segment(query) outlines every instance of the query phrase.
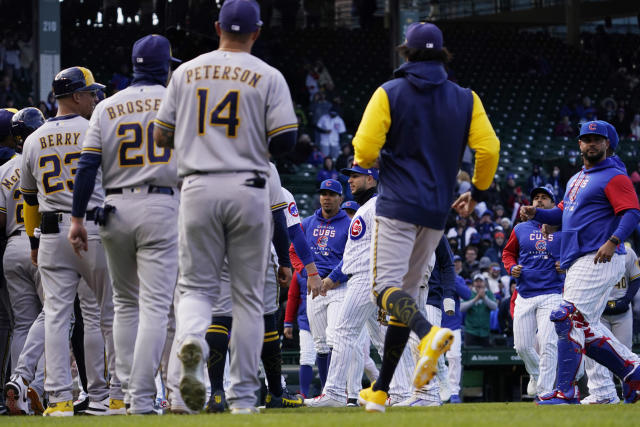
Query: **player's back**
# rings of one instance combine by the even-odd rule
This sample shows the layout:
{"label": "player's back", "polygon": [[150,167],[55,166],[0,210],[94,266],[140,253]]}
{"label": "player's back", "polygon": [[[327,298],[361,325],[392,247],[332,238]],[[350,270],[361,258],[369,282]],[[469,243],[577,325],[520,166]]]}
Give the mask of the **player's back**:
{"label": "player's back", "polygon": [[[292,109],[288,87],[280,72],[249,53],[217,50],[202,55],[180,66],[175,72],[169,84],[168,93],[163,102],[175,103],[169,108],[175,112],[175,135],[174,142],[178,157],[178,172],[182,176],[197,172],[255,171],[269,172],[267,138],[290,126],[297,127],[297,123]],[[159,121],[169,120],[163,115],[164,105],[158,117]],[[288,105],[283,109],[281,99],[287,99]]]}
{"label": "player's back", "polygon": [[19,190],[20,176],[20,169],[22,160],[20,154],[16,154],[10,160],[0,167],[0,211],[6,215],[5,231],[6,236],[10,236],[13,232],[20,230],[24,230],[24,218],[22,214],[22,197]]}
{"label": "player's back", "polygon": [[176,163],[171,149],[156,147],[153,138],[153,123],[166,89],[159,85],[137,85],[131,86],[104,100],[94,110],[82,148],[83,152],[102,154],[102,187],[109,189],[136,186],[146,184],[174,187],[177,183]]}
{"label": "player's back", "polygon": [[[77,164],[81,154],[82,142],[89,124],[88,120],[78,115],[67,115],[49,119],[29,136],[25,142],[23,152],[21,174],[21,190],[24,194],[37,192],[39,207],[39,212],[61,211],[70,212],[73,199],[73,188]],[[96,181],[96,186],[89,202],[89,209],[102,205],[104,194],[101,184],[101,175],[99,171]]]}

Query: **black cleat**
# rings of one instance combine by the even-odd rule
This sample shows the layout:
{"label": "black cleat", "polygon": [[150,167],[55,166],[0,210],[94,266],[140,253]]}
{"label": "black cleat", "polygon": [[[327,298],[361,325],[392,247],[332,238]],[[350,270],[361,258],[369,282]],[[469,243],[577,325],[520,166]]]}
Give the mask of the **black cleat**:
{"label": "black cleat", "polygon": [[207,412],[212,413],[221,413],[225,411],[227,407],[227,403],[225,398],[225,394],[223,390],[217,390],[213,392],[207,405]]}
{"label": "black cleat", "polygon": [[299,395],[291,395],[287,390],[283,390],[282,396],[278,397],[275,396],[270,393],[267,394],[265,401],[265,408],[295,408],[304,406],[303,398]]}

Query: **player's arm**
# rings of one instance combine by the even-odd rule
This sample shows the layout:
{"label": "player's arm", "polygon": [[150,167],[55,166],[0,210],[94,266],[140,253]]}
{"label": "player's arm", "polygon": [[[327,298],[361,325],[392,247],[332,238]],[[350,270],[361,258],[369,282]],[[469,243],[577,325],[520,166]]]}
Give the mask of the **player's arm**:
{"label": "player's arm", "polygon": [[274,157],[278,157],[283,155],[291,151],[294,147],[297,141],[297,129],[293,129],[279,134],[269,138],[269,150],[270,154]]}
{"label": "player's arm", "polygon": [[354,162],[359,165],[365,168],[372,167],[378,158],[381,149],[386,141],[386,137],[391,124],[390,108],[388,96],[385,90],[380,86],[374,93],[368,103],[353,141],[354,151]]}
{"label": "player's arm", "polygon": [[272,240],[278,259],[278,264],[281,266],[291,268],[291,263],[289,255],[289,238],[285,215],[283,209],[281,208],[272,211],[272,215],[274,223],[274,231]]}
{"label": "player's arm", "polygon": [[6,219],[7,217],[6,213],[6,209],[2,208],[0,208],[0,230],[6,230]]}
{"label": "player's arm", "polygon": [[562,221],[562,214],[563,212],[562,201],[561,204],[551,209],[544,209],[536,208],[535,213],[533,219],[542,223],[554,226],[561,225]]}
{"label": "player's arm", "polygon": [[514,229],[511,234],[503,250],[502,257],[502,261],[505,269],[507,273],[512,274],[511,272],[512,268],[518,265],[519,247],[519,243]]}
{"label": "player's arm", "polygon": [[340,262],[334,268],[328,276],[328,277],[333,283],[333,287],[337,287],[340,283],[346,283],[348,280],[348,276],[342,272],[343,261],[341,259]]}
{"label": "player's arm", "polygon": [[313,255],[310,250],[308,243],[304,234],[302,226],[299,224],[292,224],[288,229],[289,237],[293,245],[295,252],[303,264],[307,274],[308,279],[307,288],[310,293],[312,293],[312,298],[315,298],[319,293],[321,285],[321,282],[317,268],[315,264]]}
{"label": "player's arm", "polygon": [[640,220],[640,208],[635,190],[631,181],[628,176],[620,174],[610,180],[604,190],[607,198],[611,204],[616,215],[621,216],[619,224],[611,237],[619,243],[624,241],[634,230]]}
{"label": "player's arm", "polygon": [[460,276],[456,276],[456,293],[461,299],[466,300],[471,298],[472,294],[470,289],[466,284],[464,280]]}
{"label": "player's arm", "polygon": [[25,147],[22,158],[20,182],[20,191],[23,196],[23,211],[25,230],[29,238],[32,252],[32,257],[37,255],[37,250],[39,246],[39,239],[34,236],[34,231],[40,224],[41,220],[41,216],[39,212],[39,205],[37,197],[37,184],[31,170],[29,159],[31,155],[30,146],[28,143]]}
{"label": "player's arm", "polygon": [[156,117],[153,122],[154,124],[153,136],[154,142],[158,147],[165,148],[174,148],[174,138],[176,118],[176,104],[177,86],[181,76],[180,70],[176,70],[169,82]]}
{"label": "player's arm", "polygon": [[102,157],[99,149],[92,149],[83,148],[81,156],[78,162],[78,166],[74,183],[73,193],[72,216],[76,220],[82,221],[85,215],[87,207],[95,186],[95,182],[98,170],[101,164]]}
{"label": "player's arm", "polygon": [[158,147],[165,148],[174,148],[174,130],[170,130],[167,128],[159,124],[157,120],[154,123],[154,127],[153,136],[154,142]]}
{"label": "player's arm", "polygon": [[471,149],[475,151],[475,161],[474,174],[472,178],[472,198],[477,201],[483,200],[483,192],[488,189],[493,180],[498,165],[500,148],[500,143],[491,124],[481,101],[476,93],[472,91],[473,99],[473,108],[471,121],[469,129],[468,144]]}
{"label": "player's arm", "polygon": [[293,339],[293,326],[296,320],[300,301],[299,273],[294,273],[288,292],[283,329],[284,336],[289,339]]}
{"label": "player's arm", "polygon": [[443,236],[440,241],[435,251],[437,263],[441,273],[441,281],[443,288],[443,298],[452,300],[455,296],[455,272],[453,260],[453,253],[447,240],[446,236]]}

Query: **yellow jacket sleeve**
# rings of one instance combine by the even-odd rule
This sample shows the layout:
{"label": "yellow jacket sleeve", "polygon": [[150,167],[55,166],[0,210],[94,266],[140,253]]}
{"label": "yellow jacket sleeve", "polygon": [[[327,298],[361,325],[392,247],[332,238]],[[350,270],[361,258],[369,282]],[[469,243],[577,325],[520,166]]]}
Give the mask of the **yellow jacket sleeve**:
{"label": "yellow jacket sleeve", "polygon": [[474,174],[472,180],[473,185],[479,190],[484,190],[488,189],[494,177],[498,165],[500,148],[500,143],[490,122],[480,99],[476,93],[472,91],[473,95],[473,109],[471,122],[469,131],[468,144],[471,149],[475,151],[475,163]]}
{"label": "yellow jacket sleeve", "polygon": [[25,201],[23,201],[23,211],[25,226],[25,231],[29,237],[34,237],[34,229],[40,226],[41,216],[38,210],[39,206],[38,204],[34,205],[30,205]]}
{"label": "yellow jacket sleeve", "polygon": [[372,96],[366,108],[355,136],[353,139],[354,153],[354,159],[355,163],[364,168],[369,168],[373,166],[378,158],[381,149],[386,141],[386,136],[391,124],[390,110],[388,96],[382,87],[379,87]]}

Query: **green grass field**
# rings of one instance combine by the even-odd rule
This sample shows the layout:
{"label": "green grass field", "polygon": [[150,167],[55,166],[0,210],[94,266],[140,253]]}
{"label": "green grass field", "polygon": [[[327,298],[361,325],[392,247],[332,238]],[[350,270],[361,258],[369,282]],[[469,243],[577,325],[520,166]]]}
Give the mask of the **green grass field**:
{"label": "green grass field", "polygon": [[217,414],[190,416],[167,415],[159,417],[153,416],[79,417],[60,419],[37,417],[0,417],[1,426],[19,425],[24,426],[38,425],[83,426],[99,427],[104,426],[165,426],[169,427],[210,426],[232,427],[236,426],[325,427],[359,426],[374,427],[417,427],[422,426],[437,427],[458,426],[481,427],[485,426],[498,427],[541,427],[630,426],[637,425],[640,407],[633,405],[583,405],[548,407],[537,407],[532,403],[481,403],[475,404],[447,405],[436,408],[391,408],[384,414],[372,414],[364,412],[362,408],[341,408],[337,409],[303,408],[295,410],[270,410],[258,415],[233,416],[229,414]]}

